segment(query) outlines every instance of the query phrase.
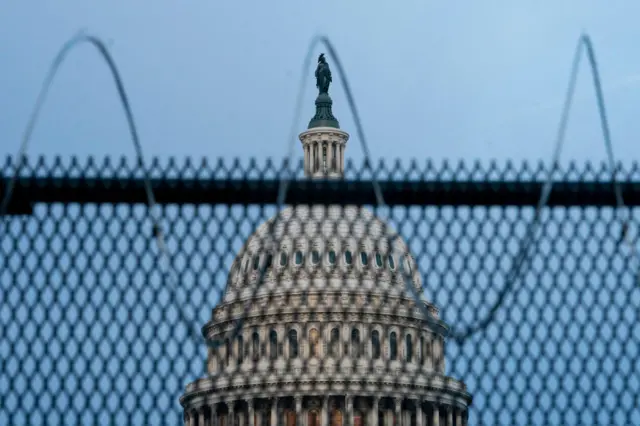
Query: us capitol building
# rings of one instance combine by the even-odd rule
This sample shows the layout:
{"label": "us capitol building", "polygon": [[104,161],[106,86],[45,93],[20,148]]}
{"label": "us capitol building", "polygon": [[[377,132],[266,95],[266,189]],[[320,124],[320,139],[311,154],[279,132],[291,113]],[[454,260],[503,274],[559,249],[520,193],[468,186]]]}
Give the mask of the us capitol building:
{"label": "us capitol building", "polygon": [[[421,277],[407,244],[386,224],[366,209],[354,206],[299,206],[285,209],[259,227],[248,239],[231,267],[223,297],[202,330],[206,340],[221,343],[210,346],[207,359],[207,376],[188,384],[180,402],[184,409],[184,424],[191,426],[466,426],[471,398],[464,383],[445,375],[445,340],[447,325],[439,318],[438,309],[422,297],[417,301],[407,290],[404,276],[408,277],[418,294],[422,294]],[[344,170],[344,154],[349,135],[339,128],[328,92],[332,74],[322,54],[318,59],[316,112],[307,129],[299,136],[304,152],[304,173],[309,178],[342,178]]]}

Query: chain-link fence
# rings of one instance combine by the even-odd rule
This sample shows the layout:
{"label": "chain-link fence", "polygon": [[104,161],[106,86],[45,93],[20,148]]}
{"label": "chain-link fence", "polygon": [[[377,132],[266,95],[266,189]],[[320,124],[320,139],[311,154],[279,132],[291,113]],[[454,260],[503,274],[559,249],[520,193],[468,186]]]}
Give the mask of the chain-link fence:
{"label": "chain-link fence", "polygon": [[[591,424],[640,425],[639,268],[636,243],[640,168],[620,172],[629,220],[619,218],[606,167],[573,166],[555,173],[556,187],[542,216],[526,262],[517,263],[546,173],[542,167],[481,165],[379,164],[373,170],[389,206],[375,208],[370,171],[347,164],[345,181],[308,181],[297,178],[290,184],[287,203],[298,205],[275,216],[279,166],[268,162],[153,163],[149,169],[169,260],[162,262],[147,209],[141,170],[123,161],[85,162],[33,161],[22,169],[0,236],[0,424],[180,424],[290,425],[289,412],[252,418],[263,402],[279,397],[283,404],[272,406],[298,415],[305,409],[304,426],[316,425],[313,397],[340,393],[321,386],[347,386],[333,408],[346,410],[345,424],[405,424],[410,425],[455,424],[471,424]],[[3,189],[15,169],[8,161],[3,169]],[[362,376],[358,390],[344,384]],[[335,412],[327,413],[327,424],[339,422]],[[434,404],[441,396],[443,411]],[[253,384],[261,392],[251,396]]]}

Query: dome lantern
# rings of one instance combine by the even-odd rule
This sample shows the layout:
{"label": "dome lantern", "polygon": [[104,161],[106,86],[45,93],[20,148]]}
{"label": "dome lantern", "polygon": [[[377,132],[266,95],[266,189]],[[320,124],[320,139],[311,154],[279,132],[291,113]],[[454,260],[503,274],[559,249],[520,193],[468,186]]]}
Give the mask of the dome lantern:
{"label": "dome lantern", "polygon": [[344,153],[349,134],[340,129],[338,120],[334,116],[332,112],[332,100],[328,92],[329,86],[332,80],[330,68],[322,53],[318,59],[318,65],[315,73],[316,83],[319,93],[315,101],[316,111],[308,126],[307,130],[298,136],[302,143],[304,152],[304,168],[305,176],[319,178],[339,178],[344,176]]}

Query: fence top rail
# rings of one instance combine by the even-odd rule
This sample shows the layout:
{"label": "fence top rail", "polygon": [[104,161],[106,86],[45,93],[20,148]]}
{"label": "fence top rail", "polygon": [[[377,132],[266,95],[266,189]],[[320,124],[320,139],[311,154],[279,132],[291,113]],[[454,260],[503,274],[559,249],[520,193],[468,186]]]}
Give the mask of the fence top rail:
{"label": "fence top rail", "polygon": [[[290,181],[286,203],[292,205],[306,204],[375,205],[376,201],[371,181],[373,174],[379,182],[387,204],[394,206],[536,206],[548,172],[541,164],[532,166],[525,162],[517,166],[510,162],[501,166],[494,162],[483,165],[478,162],[442,163],[438,166],[429,161],[420,166],[414,161],[403,166],[399,161],[359,167],[351,162],[346,169],[344,180],[309,180],[301,176],[301,170],[284,162],[279,165],[268,159],[260,164],[256,160],[202,161],[198,162],[187,159],[181,165],[174,158],[164,162],[154,158],[144,168],[131,159],[88,159],[82,162],[74,157],[64,160],[58,157],[48,160],[41,157],[35,161],[25,161],[19,174],[9,208],[9,214],[29,214],[36,203],[91,204],[97,203],[126,204],[145,203],[144,176],[148,175],[158,204],[180,205],[225,204],[256,205],[273,204],[277,197],[280,176],[286,171]],[[616,205],[610,171],[605,164],[597,165],[586,163],[580,166],[573,163],[564,168],[558,167],[553,174],[554,186],[548,205],[554,207],[586,206],[607,207]],[[633,164],[627,168],[620,167],[616,173],[626,205],[640,206],[640,165]],[[16,161],[9,157],[0,169],[0,196],[4,195],[5,189],[15,170]]]}

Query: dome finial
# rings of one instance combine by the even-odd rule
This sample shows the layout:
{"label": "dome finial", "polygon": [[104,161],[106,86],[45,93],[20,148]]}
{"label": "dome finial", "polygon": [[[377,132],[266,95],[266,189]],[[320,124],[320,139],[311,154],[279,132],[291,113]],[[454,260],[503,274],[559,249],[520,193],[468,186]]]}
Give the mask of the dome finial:
{"label": "dome finial", "polygon": [[319,92],[315,102],[316,107],[316,111],[308,126],[309,129],[319,127],[326,127],[339,128],[338,120],[332,115],[332,100],[328,93],[329,87],[332,81],[331,71],[329,65],[326,61],[324,53],[321,53],[318,58],[318,64],[315,72],[316,82],[316,87],[318,88]]}

